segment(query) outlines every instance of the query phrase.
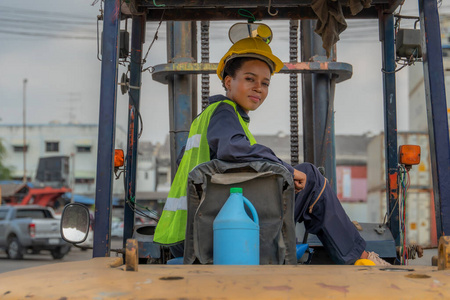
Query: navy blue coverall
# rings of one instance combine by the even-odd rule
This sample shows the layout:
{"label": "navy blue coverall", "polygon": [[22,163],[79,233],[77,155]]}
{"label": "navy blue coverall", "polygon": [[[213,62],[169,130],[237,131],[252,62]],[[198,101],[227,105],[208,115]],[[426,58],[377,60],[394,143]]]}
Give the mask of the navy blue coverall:
{"label": "navy blue coverall", "polygon": [[[207,133],[207,137],[210,148],[210,158],[233,162],[244,162],[260,160],[268,160],[281,163],[293,174],[294,168],[306,174],[307,178],[305,189],[295,195],[295,206],[294,217],[297,222],[304,222],[306,232],[316,234],[335,263],[342,264],[353,264],[361,255],[366,245],[353,223],[349,219],[336,195],[331,187],[315,166],[309,163],[303,163],[293,167],[279,159],[270,148],[260,144],[251,145],[244,131],[232,106],[224,103],[218,106],[211,118]],[[210,103],[227,99],[223,94],[210,97]],[[238,104],[238,112],[245,121],[249,121],[249,117]],[[171,248],[172,252],[177,256],[176,252],[182,255],[176,248]],[[316,199],[322,191],[320,198],[316,202]],[[179,157],[180,162],[183,153]]]}

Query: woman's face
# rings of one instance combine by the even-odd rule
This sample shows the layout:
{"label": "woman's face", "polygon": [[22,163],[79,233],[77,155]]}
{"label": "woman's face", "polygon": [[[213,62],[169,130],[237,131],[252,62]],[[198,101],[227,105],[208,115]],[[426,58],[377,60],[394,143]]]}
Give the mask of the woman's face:
{"label": "woman's face", "polygon": [[235,79],[230,76],[226,76],[224,83],[226,90],[226,96],[241,106],[247,113],[250,111],[256,110],[264,101],[268,94],[271,74],[269,66],[264,62],[257,59],[244,62],[241,68],[236,71]]}

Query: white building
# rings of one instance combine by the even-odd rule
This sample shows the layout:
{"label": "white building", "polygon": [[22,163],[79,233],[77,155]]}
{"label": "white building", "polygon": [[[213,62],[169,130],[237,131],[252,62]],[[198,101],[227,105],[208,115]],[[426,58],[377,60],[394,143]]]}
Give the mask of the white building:
{"label": "white building", "polygon": [[[84,195],[95,196],[95,184],[97,161],[97,154],[98,126],[95,124],[40,124],[38,125],[26,125],[25,170],[28,181],[35,181],[39,158],[53,156],[70,156],[69,171],[70,181],[75,193]],[[24,173],[24,151],[23,125],[2,125],[0,127],[0,138],[7,152],[4,161],[4,165],[12,169],[12,175],[13,179],[22,180]],[[122,128],[117,127],[116,132],[116,148],[118,148],[126,150],[127,134]],[[118,180],[114,180],[114,195],[123,199],[124,184],[123,186],[123,176]],[[142,184],[143,186],[147,186],[152,189],[154,185]]]}

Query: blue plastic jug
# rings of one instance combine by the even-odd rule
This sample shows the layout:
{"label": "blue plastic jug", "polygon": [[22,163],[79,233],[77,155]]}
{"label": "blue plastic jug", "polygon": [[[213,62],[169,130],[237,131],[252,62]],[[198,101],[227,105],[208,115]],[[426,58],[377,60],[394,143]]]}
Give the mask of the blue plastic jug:
{"label": "blue plastic jug", "polygon": [[[259,265],[259,220],[256,210],[249,200],[242,195],[242,188],[231,188],[229,197],[216,217],[213,223],[214,238],[213,243],[213,263],[220,265]],[[249,209],[252,215],[253,220],[248,216],[244,207],[244,203]]]}

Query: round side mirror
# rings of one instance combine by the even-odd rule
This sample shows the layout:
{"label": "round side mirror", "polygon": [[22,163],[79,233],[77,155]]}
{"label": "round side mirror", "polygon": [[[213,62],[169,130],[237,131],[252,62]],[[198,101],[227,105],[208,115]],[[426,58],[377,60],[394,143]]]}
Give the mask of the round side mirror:
{"label": "round side mirror", "polygon": [[71,203],[66,205],[63,211],[61,218],[61,235],[64,240],[70,243],[77,244],[85,241],[88,235],[90,222],[90,218],[88,209],[83,205],[75,203]]}

